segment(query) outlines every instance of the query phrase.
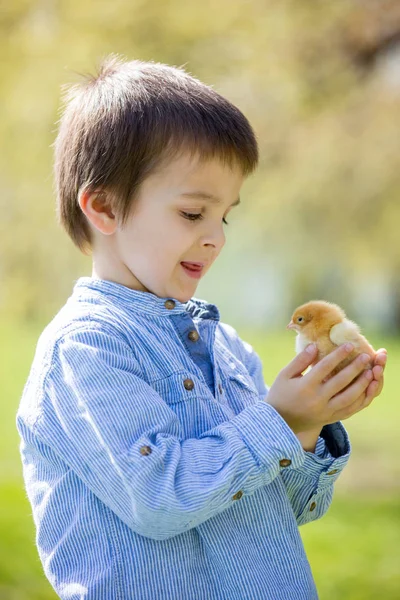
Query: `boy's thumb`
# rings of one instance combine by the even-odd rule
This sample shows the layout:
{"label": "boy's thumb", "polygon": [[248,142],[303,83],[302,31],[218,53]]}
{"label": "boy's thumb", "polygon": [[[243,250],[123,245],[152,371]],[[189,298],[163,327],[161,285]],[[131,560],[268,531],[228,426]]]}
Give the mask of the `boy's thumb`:
{"label": "boy's thumb", "polygon": [[288,378],[292,378],[300,375],[307,367],[311,365],[316,357],[317,352],[317,348],[316,344],[309,344],[306,348],[293,359],[283,370],[285,374]]}

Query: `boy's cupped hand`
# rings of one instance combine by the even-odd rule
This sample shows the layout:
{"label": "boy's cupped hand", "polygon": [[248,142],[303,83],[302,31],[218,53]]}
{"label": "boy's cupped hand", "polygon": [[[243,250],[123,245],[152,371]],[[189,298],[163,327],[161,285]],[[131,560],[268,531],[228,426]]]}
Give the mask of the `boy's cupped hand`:
{"label": "boy's cupped hand", "polygon": [[312,344],[294,358],[278,375],[271,387],[265,400],[274,407],[302,442],[301,436],[316,434],[316,440],[323,426],[348,418],[367,407],[382,391],[384,380],[383,374],[387,358],[387,351],[383,348],[376,352],[373,369],[368,368],[370,357],[366,354],[359,355],[348,365],[332,377],[329,377],[333,369],[355,349],[351,344],[343,344],[325,357],[303,375],[303,372],[316,360],[317,348]]}

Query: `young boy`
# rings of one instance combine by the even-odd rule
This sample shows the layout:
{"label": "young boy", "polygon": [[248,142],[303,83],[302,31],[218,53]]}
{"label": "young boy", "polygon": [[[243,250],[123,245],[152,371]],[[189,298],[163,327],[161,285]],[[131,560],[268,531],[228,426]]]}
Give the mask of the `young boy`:
{"label": "young boy", "polygon": [[41,335],[17,416],[25,481],[37,531],[37,545],[46,575],[61,599],[134,600],[310,600],[318,597],[297,526],[321,517],[330,505],[334,483],[349,459],[350,445],[341,421],[368,405],[382,388],[385,353],[381,351],[371,372],[359,357],[333,378],[323,380],[351,349],[342,346],[301,377],[315,357],[315,349],[309,347],[281,371],[269,392],[264,382],[260,357],[231,327],[221,322],[217,306],[193,297],[200,278],[206,274],[224,246],[226,218],[238,203],[242,182],[257,166],[258,152],[254,134],[245,116],[222,96],[181,70],[160,64],[122,61],[112,56],[104,62],[98,76],[75,88],[67,101],[55,147],[55,171],[60,221],[78,248],[93,255],[93,276],[79,278],[69,299]]}

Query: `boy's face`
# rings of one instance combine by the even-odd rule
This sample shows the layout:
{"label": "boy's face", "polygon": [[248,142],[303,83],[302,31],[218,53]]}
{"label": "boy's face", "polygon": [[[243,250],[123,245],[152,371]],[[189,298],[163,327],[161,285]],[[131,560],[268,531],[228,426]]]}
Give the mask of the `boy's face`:
{"label": "boy's face", "polygon": [[[184,303],[193,296],[200,280],[210,268],[225,244],[224,222],[233,206],[237,202],[244,177],[240,167],[231,168],[216,159],[204,163],[184,155],[165,166],[163,170],[148,177],[142,185],[132,213],[124,227],[117,226],[112,236],[101,236],[101,244],[106,241],[110,244],[106,252],[93,252],[94,263],[93,276],[117,282],[133,289],[148,291],[160,297],[174,298]],[[194,273],[183,267],[182,262],[192,262],[205,264],[200,273]],[[217,204],[200,195],[205,194],[220,199]]]}

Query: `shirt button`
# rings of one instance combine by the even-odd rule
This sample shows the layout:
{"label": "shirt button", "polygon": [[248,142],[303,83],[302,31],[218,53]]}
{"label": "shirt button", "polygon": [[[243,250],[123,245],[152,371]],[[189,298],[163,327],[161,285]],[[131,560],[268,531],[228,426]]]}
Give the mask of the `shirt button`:
{"label": "shirt button", "polygon": [[232,500],[236,500],[240,499],[243,495],[243,493],[241,490],[239,491],[235,494],[232,496]]}
{"label": "shirt button", "polygon": [[223,389],[221,384],[219,384],[218,387],[219,393],[221,394],[223,393]]}
{"label": "shirt button", "polygon": [[185,379],[183,383],[184,386],[186,390],[192,390],[194,388],[194,384],[193,380],[189,379]]}
{"label": "shirt button", "polygon": [[310,506],[309,510],[312,511],[316,508],[316,503],[314,502],[312,502]]}
{"label": "shirt button", "polygon": [[198,341],[199,337],[199,335],[197,331],[195,330],[193,330],[189,332],[188,337],[190,340],[194,342]]}
{"label": "shirt button", "polygon": [[140,453],[145,456],[146,456],[152,453],[151,447],[147,446],[142,446],[140,449]]}
{"label": "shirt button", "polygon": [[175,302],[172,300],[170,299],[166,301],[164,305],[165,307],[166,308],[170,310],[174,308],[175,306]]}
{"label": "shirt button", "polygon": [[332,475],[337,473],[338,471],[338,469],[333,469],[333,470],[327,473],[327,475]]}
{"label": "shirt button", "polygon": [[286,458],[279,460],[279,465],[282,467],[287,467],[291,465],[291,460]]}

